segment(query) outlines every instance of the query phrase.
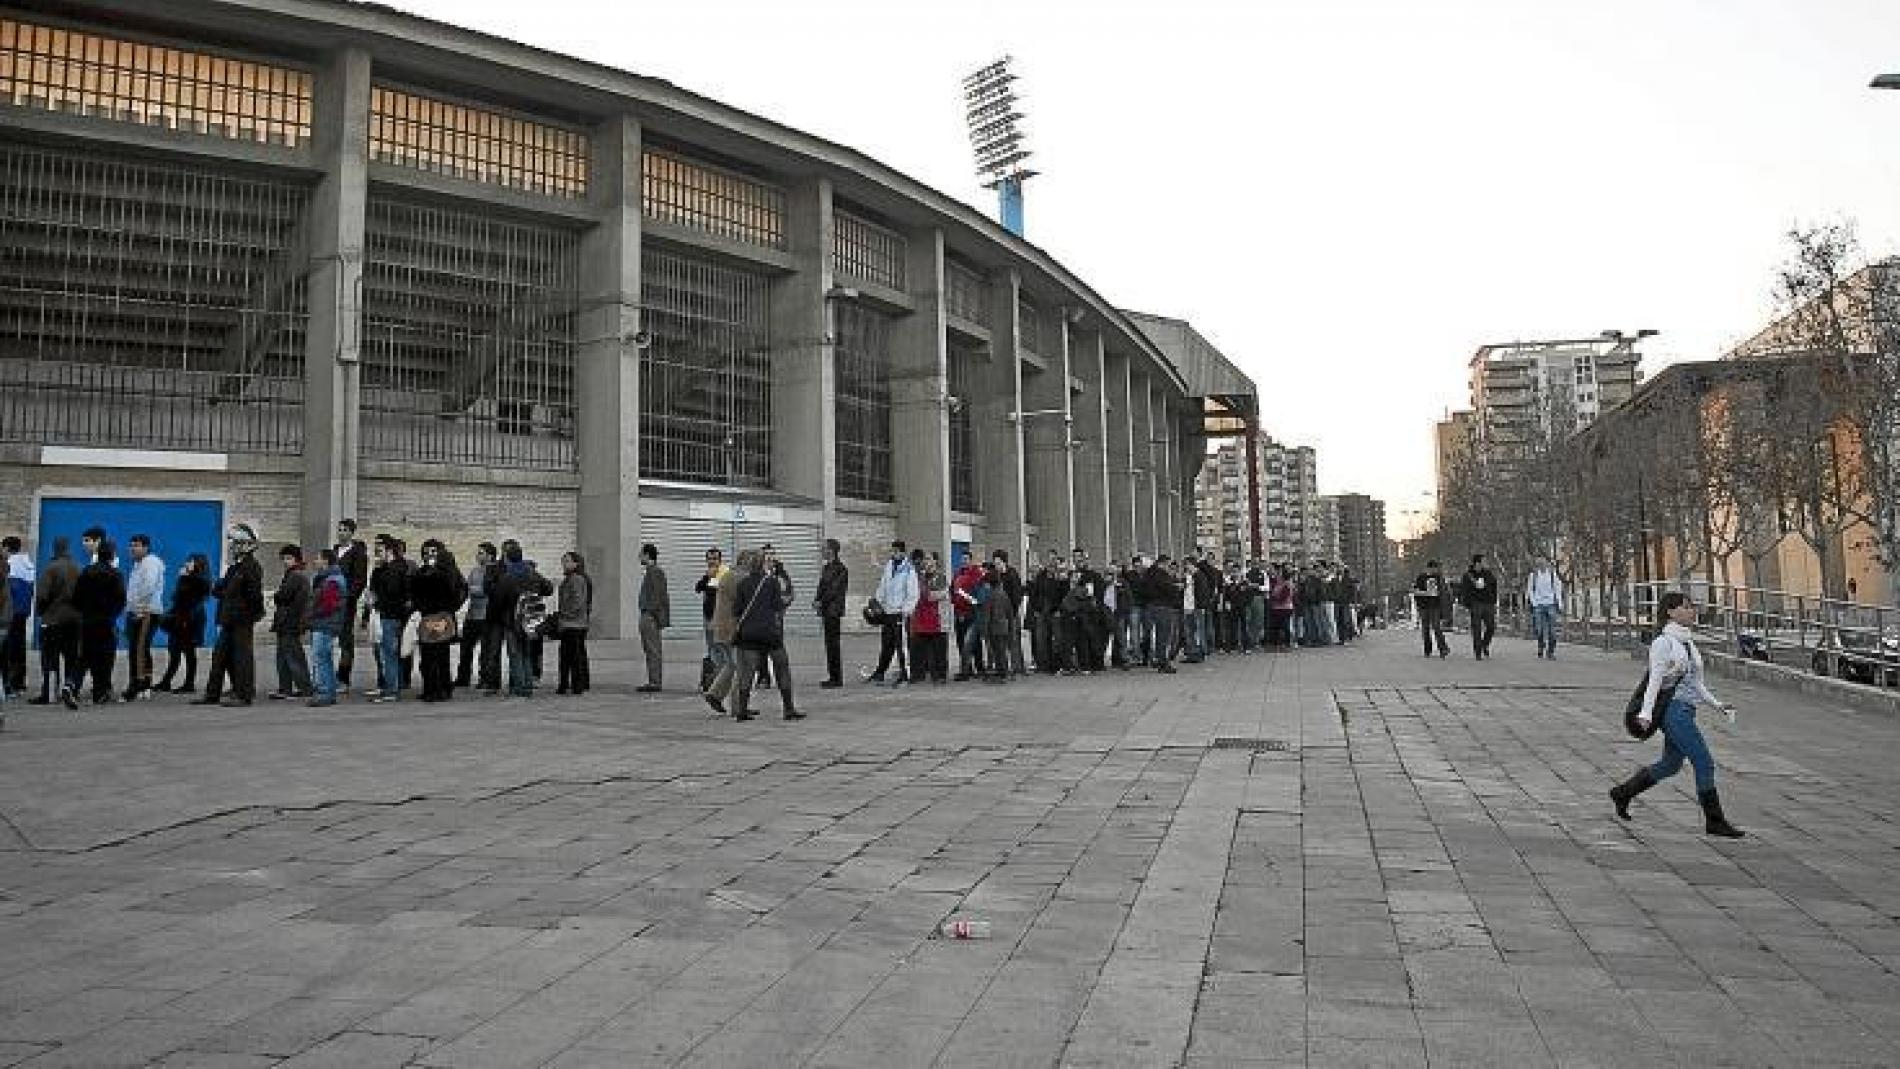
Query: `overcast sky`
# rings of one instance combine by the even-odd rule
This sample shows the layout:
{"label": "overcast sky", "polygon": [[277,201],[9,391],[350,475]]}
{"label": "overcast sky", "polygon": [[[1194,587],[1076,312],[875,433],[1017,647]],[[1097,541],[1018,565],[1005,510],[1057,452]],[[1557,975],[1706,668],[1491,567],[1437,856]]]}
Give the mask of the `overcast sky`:
{"label": "overcast sky", "polygon": [[1484,342],[1654,327],[1645,366],[1717,356],[1772,314],[1772,282],[1791,225],[1854,219],[1870,253],[1894,252],[1900,227],[1900,94],[1865,89],[1872,74],[1900,68],[1900,0],[1196,0],[936,3],[881,0],[734,0],[641,4],[548,0],[396,0],[403,9],[653,76],[861,150],[949,194],[994,211],[971,172],[960,107],[960,76],[1001,53],[1014,54],[1021,71],[1038,176],[1027,187],[1027,234],[1117,305],[1187,318],[1263,386],[1265,426],[1278,437],[1317,447],[1322,491],[1362,491],[1387,499],[1395,529],[1432,487],[1431,423],[1466,398],[1466,360]]}

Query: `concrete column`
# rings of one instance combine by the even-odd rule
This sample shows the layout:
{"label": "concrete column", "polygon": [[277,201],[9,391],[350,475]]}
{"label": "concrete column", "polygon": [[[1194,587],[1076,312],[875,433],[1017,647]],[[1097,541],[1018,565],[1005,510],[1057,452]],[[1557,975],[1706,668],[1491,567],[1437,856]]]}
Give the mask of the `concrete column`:
{"label": "concrete column", "polygon": [[1178,557],[1172,490],[1174,486],[1171,421],[1165,385],[1151,377],[1149,381],[1148,406],[1155,471],[1150,483],[1150,495],[1154,503],[1156,518],[1156,538],[1158,550]]}
{"label": "concrete column", "polygon": [[594,582],[594,634],[611,639],[637,635],[640,525],[640,353],[632,341],[640,330],[641,228],[641,131],[637,121],[622,117],[603,123],[594,133],[589,202],[598,212],[596,224],[583,236],[580,252],[580,310],[575,375],[576,439],[579,466],[578,541]]}
{"label": "concrete column", "polygon": [[366,50],[351,48],[334,53],[316,75],[312,153],[324,169],[308,208],[305,230],[310,259],[304,407],[304,461],[299,539],[305,546],[330,546],[336,521],[356,515],[360,432],[361,289],[365,247],[371,61]]}
{"label": "concrete column", "polygon": [[1139,547],[1134,520],[1134,509],[1139,491],[1134,470],[1138,466],[1134,435],[1134,409],[1130,400],[1130,361],[1126,354],[1109,350],[1105,356],[1105,403],[1108,409],[1107,460],[1108,464],[1110,553],[1123,558]]}
{"label": "concrete column", "polygon": [[1074,504],[1077,542],[1098,561],[1108,558],[1114,550],[1109,529],[1108,412],[1104,404],[1105,350],[1101,333],[1080,331],[1065,322],[1065,333],[1069,334],[1070,368],[1076,387],[1072,403],[1077,444],[1073,461],[1075,485]]}
{"label": "concrete column", "polygon": [[[1026,497],[1026,517],[1036,523],[1039,550],[1055,549],[1066,555],[1075,544],[1073,451],[1071,447],[1074,420],[1068,383],[1069,357],[1064,329],[1050,329],[1056,320],[1047,310],[1036,310],[1042,321],[1038,333],[1046,342],[1037,357],[1047,367],[1021,369],[1023,415],[1018,421],[1023,445],[1027,483],[1035,488],[1034,497]],[[1028,325],[1016,322],[1018,340]]]}
{"label": "concrete column", "polygon": [[947,378],[946,314],[944,306],[944,245],[942,231],[932,228],[907,233],[906,289],[916,302],[915,310],[897,321],[892,332],[891,379],[893,429],[893,472],[898,508],[898,536],[912,545],[935,549],[947,563],[951,559],[950,544],[948,383]]}
{"label": "concrete column", "polygon": [[1130,389],[1135,433],[1137,465],[1147,472],[1138,479],[1135,487],[1136,501],[1136,524],[1142,549],[1152,555],[1161,552],[1162,539],[1157,506],[1157,486],[1161,473],[1153,408],[1152,378],[1145,374],[1131,375]]}
{"label": "concrete column", "polygon": [[986,325],[992,334],[987,364],[980,364],[973,379],[976,397],[965,399],[965,404],[974,404],[972,422],[990,548],[1007,549],[1020,568],[1026,566],[1028,544],[1026,527],[1025,430],[1022,420],[1011,417],[1026,407],[1023,400],[1023,371],[1017,350],[1019,274],[1011,270],[989,279]]}
{"label": "concrete column", "polygon": [[774,281],[771,293],[773,481],[777,490],[822,503],[826,530],[832,529],[836,503],[835,344],[835,321],[828,296],[833,280],[830,258],[833,225],[831,184],[827,179],[812,179],[792,185],[786,190],[786,247],[797,263],[794,273]]}

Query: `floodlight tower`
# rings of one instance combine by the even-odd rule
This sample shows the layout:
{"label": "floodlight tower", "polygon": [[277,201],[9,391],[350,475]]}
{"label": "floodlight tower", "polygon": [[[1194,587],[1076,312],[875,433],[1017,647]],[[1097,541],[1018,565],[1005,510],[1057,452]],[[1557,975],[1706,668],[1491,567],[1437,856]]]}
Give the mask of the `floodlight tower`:
{"label": "floodlight tower", "polygon": [[1017,78],[1012,68],[1012,57],[1006,56],[966,76],[963,81],[967,125],[978,174],[987,179],[985,186],[998,190],[1000,223],[1017,236],[1024,235],[1023,182],[1037,173],[1025,165],[1031,154],[1025,143],[1025,135],[1019,124],[1024,118],[1013,85]]}

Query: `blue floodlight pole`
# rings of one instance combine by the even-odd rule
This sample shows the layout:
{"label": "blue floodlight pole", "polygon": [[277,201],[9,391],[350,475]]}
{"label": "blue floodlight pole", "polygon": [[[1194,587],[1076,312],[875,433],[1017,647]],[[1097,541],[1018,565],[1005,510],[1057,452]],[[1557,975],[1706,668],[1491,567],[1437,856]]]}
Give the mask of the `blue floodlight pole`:
{"label": "blue floodlight pole", "polygon": [[1010,175],[1000,178],[997,183],[1000,223],[1006,230],[1019,237],[1024,237],[1024,216],[1023,175]]}
{"label": "blue floodlight pole", "polygon": [[984,184],[997,190],[1001,226],[1020,238],[1024,233],[1024,181],[1036,173],[1025,165],[1032,155],[1019,124],[1023,117],[1013,85],[1016,80],[1011,58],[1006,56],[972,73],[963,80],[966,119],[978,174],[988,180]]}

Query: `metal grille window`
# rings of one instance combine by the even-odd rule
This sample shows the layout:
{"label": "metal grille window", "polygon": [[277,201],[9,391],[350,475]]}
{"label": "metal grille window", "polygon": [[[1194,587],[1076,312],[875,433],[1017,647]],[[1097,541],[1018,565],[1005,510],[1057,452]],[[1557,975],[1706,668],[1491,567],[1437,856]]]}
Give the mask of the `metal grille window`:
{"label": "metal grille window", "polygon": [[478,107],[449,102],[383,86],[372,87],[369,144],[371,160],[458,179],[565,198],[580,198],[587,194],[590,142],[587,134]]}
{"label": "metal grille window", "polygon": [[573,389],[578,237],[565,230],[498,219],[491,215],[371,195],[367,223],[361,389],[363,455],[379,459],[522,469],[569,470],[573,469]]}
{"label": "metal grille window", "polygon": [[287,146],[298,146],[310,138],[312,103],[311,75],[303,71],[0,17],[0,101],[14,106],[153,126],[210,136]]}
{"label": "metal grille window", "polygon": [[302,448],[307,256],[300,231],[309,191],[298,184],[111,155],[98,149],[60,150],[0,144],[0,440],[89,446],[296,454]]}
{"label": "metal grille window", "polygon": [[836,311],[838,332],[835,403],[837,491],[843,496],[876,501],[894,501],[892,469],[892,422],[890,365],[891,320],[888,316],[852,303],[840,303]]}
{"label": "metal grille window", "polygon": [[977,372],[975,352],[967,346],[954,344],[948,349],[948,390],[954,400],[949,409],[949,451],[951,506],[955,510],[972,513],[982,510],[982,501],[977,472],[973,390]]}
{"label": "metal grille window", "polygon": [[1017,307],[1019,345],[1026,351],[1043,356],[1052,355],[1042,335],[1042,322],[1037,307],[1027,299],[1019,297]]}
{"label": "metal grille window", "polygon": [[641,360],[641,471],[647,477],[726,485],[769,486],[771,479],[771,366],[769,348],[769,281],[760,275],[649,247],[642,256],[643,326],[651,340]]}
{"label": "metal grille window", "polygon": [[841,210],[834,213],[833,244],[834,269],[840,277],[879,285],[901,291],[905,286],[906,240],[901,234],[863,217]]}
{"label": "metal grille window", "polygon": [[950,315],[975,323],[981,323],[986,320],[988,295],[987,284],[982,274],[956,261],[947,261],[946,266],[946,307]]}
{"label": "metal grille window", "polygon": [[784,248],[785,195],[781,189],[747,176],[668,153],[649,149],[643,152],[642,175],[643,216],[741,242],[775,248]]}

